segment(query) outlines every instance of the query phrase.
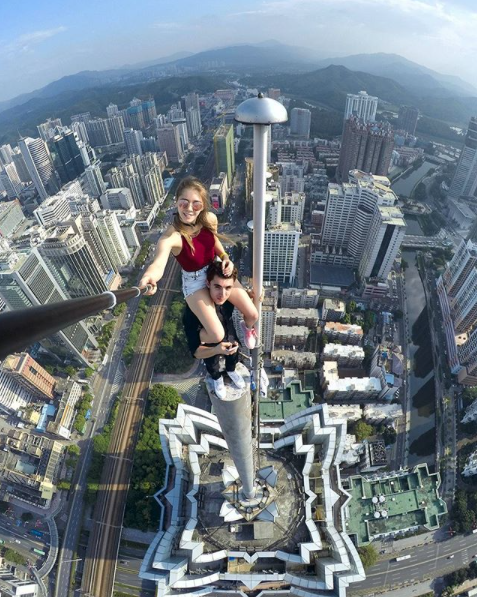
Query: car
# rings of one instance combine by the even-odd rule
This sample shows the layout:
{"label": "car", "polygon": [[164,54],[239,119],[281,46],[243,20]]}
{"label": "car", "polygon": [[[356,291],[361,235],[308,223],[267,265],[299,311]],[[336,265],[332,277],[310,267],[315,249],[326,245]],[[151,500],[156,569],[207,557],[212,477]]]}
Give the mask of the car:
{"label": "car", "polygon": [[456,556],[453,554],[451,554],[451,555],[446,558],[448,559],[452,559]]}

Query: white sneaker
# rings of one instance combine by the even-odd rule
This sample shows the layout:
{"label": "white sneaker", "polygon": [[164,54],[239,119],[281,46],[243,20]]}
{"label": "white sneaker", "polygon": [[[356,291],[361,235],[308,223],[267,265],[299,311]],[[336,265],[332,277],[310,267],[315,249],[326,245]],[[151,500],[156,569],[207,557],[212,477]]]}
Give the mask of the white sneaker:
{"label": "white sneaker", "polygon": [[234,384],[238,389],[243,389],[246,385],[244,380],[243,380],[242,376],[235,371],[227,371],[227,373],[230,378]]}
{"label": "white sneaker", "polygon": [[222,375],[218,380],[212,380],[213,384],[214,391],[217,397],[221,399],[225,399],[226,397],[226,389]]}

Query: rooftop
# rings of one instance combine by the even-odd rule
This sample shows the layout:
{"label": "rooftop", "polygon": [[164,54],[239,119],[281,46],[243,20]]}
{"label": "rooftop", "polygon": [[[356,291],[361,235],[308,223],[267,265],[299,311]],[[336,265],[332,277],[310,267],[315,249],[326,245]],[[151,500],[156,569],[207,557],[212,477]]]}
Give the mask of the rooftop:
{"label": "rooftop", "polygon": [[312,406],[313,400],[313,391],[302,389],[301,382],[297,380],[291,382],[287,387],[279,391],[279,396],[275,399],[265,400],[261,399],[259,405],[260,420],[264,421],[271,420],[283,420],[303,410]]}
{"label": "rooftop", "polygon": [[349,535],[355,535],[358,546],[371,542],[375,537],[392,534],[419,526],[423,526],[429,530],[433,530],[439,528],[439,517],[447,512],[446,504],[438,495],[438,489],[440,485],[440,477],[439,473],[430,474],[426,464],[417,465],[411,472],[392,473],[377,477],[367,478],[360,476],[353,476],[348,479],[349,488],[352,498],[348,505],[349,513],[347,527]]}
{"label": "rooftop", "polygon": [[310,283],[315,286],[330,286],[342,288],[348,288],[355,282],[354,274],[352,270],[343,266],[315,264],[312,263],[310,267]]}

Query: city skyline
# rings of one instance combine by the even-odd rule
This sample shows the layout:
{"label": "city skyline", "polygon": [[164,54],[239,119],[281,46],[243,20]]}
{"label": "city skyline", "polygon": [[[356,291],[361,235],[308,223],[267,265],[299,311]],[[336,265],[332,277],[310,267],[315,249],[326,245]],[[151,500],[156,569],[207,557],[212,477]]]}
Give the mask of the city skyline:
{"label": "city skyline", "polygon": [[187,1],[175,6],[158,5],[150,0],[143,0],[140,10],[121,0],[111,4],[94,4],[89,0],[67,9],[57,0],[53,0],[46,6],[37,6],[30,0],[24,3],[22,12],[9,0],[4,5],[3,55],[0,70],[0,77],[7,83],[0,95],[0,101],[40,88],[57,79],[85,70],[102,70],[156,60],[182,52],[195,53],[210,49],[246,43],[260,43],[268,39],[275,39],[285,44],[306,47],[312,60],[363,53],[389,52],[397,54],[445,74],[459,75],[472,84],[474,76],[473,57],[477,48],[474,32],[477,24],[477,9],[467,0],[437,2],[432,0],[406,0],[402,2],[377,0],[318,0],[280,0],[255,3],[245,0],[238,6],[211,0],[200,4]]}

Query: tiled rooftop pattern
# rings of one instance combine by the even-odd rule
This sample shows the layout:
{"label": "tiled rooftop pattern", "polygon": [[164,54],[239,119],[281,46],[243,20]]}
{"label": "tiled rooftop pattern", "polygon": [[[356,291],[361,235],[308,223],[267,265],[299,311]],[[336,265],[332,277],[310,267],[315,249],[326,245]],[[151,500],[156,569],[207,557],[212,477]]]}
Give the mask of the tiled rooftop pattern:
{"label": "tiled rooftop pattern", "polygon": [[[358,546],[367,544],[378,536],[392,534],[419,526],[423,526],[429,530],[433,530],[439,528],[439,517],[447,512],[446,503],[438,496],[438,488],[440,484],[440,477],[439,473],[430,474],[426,464],[416,466],[411,472],[371,478],[355,476],[349,478],[349,492],[353,496],[348,505],[349,511],[347,530],[349,535],[355,535]],[[387,516],[382,516],[383,511],[387,511]],[[380,512],[379,517],[375,517],[375,512]],[[380,501],[380,496],[384,496],[384,501]]]}

